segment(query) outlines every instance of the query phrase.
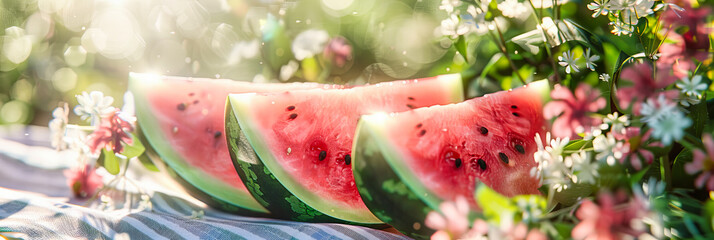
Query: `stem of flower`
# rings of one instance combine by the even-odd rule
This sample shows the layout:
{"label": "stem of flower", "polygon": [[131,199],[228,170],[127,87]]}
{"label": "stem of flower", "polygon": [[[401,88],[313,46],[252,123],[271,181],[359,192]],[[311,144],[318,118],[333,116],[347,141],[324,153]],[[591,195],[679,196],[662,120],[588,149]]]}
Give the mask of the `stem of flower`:
{"label": "stem of flower", "polygon": [[500,49],[508,61],[510,66],[511,66],[513,72],[524,85],[527,84],[524,78],[518,73],[518,69],[516,68],[515,64],[511,58],[506,47],[506,43],[500,28],[495,20],[494,21],[493,23],[497,31],[499,37],[500,43]]}
{"label": "stem of flower", "polygon": [[670,165],[669,156],[665,155],[660,158],[661,162],[661,166],[660,166],[662,177],[664,180],[666,184],[666,188],[667,190],[671,190],[671,185],[672,181],[671,176],[671,167]]}

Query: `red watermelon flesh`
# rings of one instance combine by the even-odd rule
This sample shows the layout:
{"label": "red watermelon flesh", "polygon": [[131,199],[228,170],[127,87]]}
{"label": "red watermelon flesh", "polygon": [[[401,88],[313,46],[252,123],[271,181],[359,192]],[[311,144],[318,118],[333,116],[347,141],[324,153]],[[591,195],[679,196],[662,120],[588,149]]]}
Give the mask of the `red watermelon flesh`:
{"label": "red watermelon flesh", "polygon": [[[229,97],[230,103],[237,114],[238,121],[260,159],[283,185],[299,198],[312,207],[320,210],[322,204],[310,203],[304,195],[312,195],[324,202],[333,203],[348,209],[355,208],[366,209],[358,193],[351,170],[351,148],[356,126],[361,115],[379,112],[405,111],[415,108],[457,102],[462,100],[460,77],[456,75],[447,75],[430,79],[398,81],[342,90],[324,90],[320,89],[289,92],[274,94],[234,94]],[[294,182],[297,187],[286,185],[286,182]],[[331,211],[321,211],[331,216]]]}
{"label": "red watermelon flesh", "polygon": [[[226,97],[231,93],[264,92],[276,92],[300,89],[321,88],[342,88],[341,86],[306,83],[284,84],[261,84],[221,79],[208,79],[173,77],[143,74],[132,74],[130,87],[137,98],[137,115],[141,126],[158,126],[161,130],[142,128],[147,137],[164,161],[185,180],[200,190],[213,196],[230,195],[210,182],[204,182],[207,178],[216,180],[231,187],[236,191],[250,196],[232,164],[224,135],[224,114]],[[196,168],[206,174],[197,174],[189,168]],[[231,203],[241,205],[229,199],[220,199]]]}
{"label": "red watermelon flesh", "polygon": [[[537,148],[534,135],[539,132],[542,137],[545,129],[545,120],[542,113],[543,100],[548,92],[547,82],[540,82],[531,86],[487,95],[460,103],[419,109],[390,115],[375,115],[363,117],[366,127],[371,127],[373,132],[379,132],[379,138],[385,139],[383,150],[392,153],[386,155],[398,156],[393,164],[404,168],[394,170],[415,177],[404,179],[411,186],[419,185],[436,195],[440,199],[453,199],[457,196],[472,196],[478,182],[482,182],[502,194],[509,196],[524,194],[539,194],[537,180],[530,175],[530,170],[537,165],[532,157]],[[476,202],[469,197],[474,208]]]}

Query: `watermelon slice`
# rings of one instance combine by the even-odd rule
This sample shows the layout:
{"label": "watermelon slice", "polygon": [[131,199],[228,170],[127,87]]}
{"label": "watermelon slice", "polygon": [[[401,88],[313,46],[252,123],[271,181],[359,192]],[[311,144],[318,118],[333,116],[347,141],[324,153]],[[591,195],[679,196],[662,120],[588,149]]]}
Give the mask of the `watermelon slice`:
{"label": "watermelon slice", "polygon": [[251,196],[237,174],[231,162],[223,133],[225,100],[229,93],[260,92],[267,92],[326,87],[342,87],[313,84],[259,84],[221,79],[184,78],[132,73],[130,76],[129,87],[136,99],[136,113],[141,130],[140,135],[148,142],[145,146],[156,153],[169,167],[170,173],[195,197],[212,206],[223,210],[250,215],[260,215],[269,212]]}
{"label": "watermelon slice", "polygon": [[351,164],[351,153],[352,139],[360,115],[382,111],[402,111],[420,107],[463,101],[463,92],[460,75],[454,74],[425,79],[390,82],[342,90],[326,90],[320,89],[288,92],[276,94],[231,94],[228,98],[226,126],[230,151],[239,174],[256,199],[274,214],[281,214],[283,218],[302,221],[323,222],[346,222],[367,225],[382,223],[367,208],[361,200],[352,175]]}
{"label": "watermelon slice", "polygon": [[549,93],[548,81],[541,81],[510,91],[504,91],[465,101],[461,103],[417,109],[411,111],[393,114],[382,113],[364,116],[360,120],[353,147],[353,172],[362,198],[369,209],[380,219],[413,238],[427,238],[434,232],[423,225],[428,212],[437,209],[442,200],[453,200],[460,195],[469,198],[472,209],[479,209],[472,197],[477,183],[481,182],[504,195],[511,196],[522,194],[538,194],[539,181],[530,176],[530,169],[536,165],[532,156],[537,149],[534,138],[536,133],[544,134],[545,120],[542,113],[542,106]]}

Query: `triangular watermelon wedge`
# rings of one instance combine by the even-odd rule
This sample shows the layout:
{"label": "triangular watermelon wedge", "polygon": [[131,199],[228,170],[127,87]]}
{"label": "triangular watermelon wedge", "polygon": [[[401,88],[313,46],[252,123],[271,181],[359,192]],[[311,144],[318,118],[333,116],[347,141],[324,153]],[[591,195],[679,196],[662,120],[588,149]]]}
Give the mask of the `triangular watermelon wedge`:
{"label": "triangular watermelon wedge", "polygon": [[287,219],[316,222],[344,222],[367,225],[382,223],[366,207],[360,197],[352,176],[351,163],[352,138],[360,115],[383,111],[403,111],[420,107],[463,101],[463,91],[460,74],[452,74],[432,78],[389,82],[340,90],[325,90],[321,89],[296,91],[274,94],[230,94],[226,108],[226,128],[230,151],[239,174],[254,197],[273,213]]}
{"label": "triangular watermelon wedge", "polygon": [[423,224],[428,212],[439,210],[439,204],[445,200],[453,200],[459,195],[470,199],[471,209],[479,209],[472,197],[477,183],[481,182],[504,195],[538,194],[539,181],[530,175],[530,170],[536,166],[533,156],[536,150],[535,133],[543,134],[546,128],[542,108],[549,95],[550,89],[547,81],[542,80],[517,89],[490,94],[455,104],[422,108],[394,114],[381,113],[363,116],[359,123],[353,147],[353,172],[362,198],[370,210],[379,218],[409,236],[421,239],[428,238],[434,232]]}
{"label": "triangular watermelon wedge", "polygon": [[323,88],[344,88],[337,85],[323,85],[310,83],[276,84],[261,84],[221,79],[209,79],[163,76],[148,74],[130,73],[129,88],[135,98],[137,119],[141,129],[139,136],[146,140],[145,146],[150,150],[148,156],[159,156],[168,167],[169,172],[190,194],[213,207],[223,210],[248,215],[264,216],[268,211],[252,197],[235,171],[230,159],[224,133],[224,119],[225,99],[229,93],[262,92],[276,92],[299,89]]}

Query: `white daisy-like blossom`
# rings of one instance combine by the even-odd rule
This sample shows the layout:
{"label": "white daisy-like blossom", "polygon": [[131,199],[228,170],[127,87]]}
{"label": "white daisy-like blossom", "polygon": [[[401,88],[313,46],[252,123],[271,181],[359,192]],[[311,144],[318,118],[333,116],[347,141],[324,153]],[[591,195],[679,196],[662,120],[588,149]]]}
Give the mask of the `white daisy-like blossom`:
{"label": "white daisy-like blossom", "polygon": [[639,18],[644,17],[648,15],[653,13],[652,7],[654,6],[654,0],[613,0],[609,2],[611,3],[610,8],[611,11],[620,11],[619,14],[621,14],[621,18],[624,22],[626,24],[633,26],[637,24]]}
{"label": "white daisy-like blossom", "polygon": [[599,176],[598,171],[598,163],[590,161],[590,152],[586,151],[579,151],[581,152],[575,153],[568,157],[572,159],[573,169],[575,173],[576,178],[574,178],[574,182],[594,184],[596,183],[596,178]]}
{"label": "white daisy-like blossom", "polygon": [[[652,177],[641,185],[633,185],[632,190],[633,190],[634,200],[637,201],[646,209],[652,210],[652,206],[651,201],[663,194],[665,190],[665,182],[659,181]],[[651,235],[640,239],[661,239],[665,238],[663,220],[662,215],[654,211],[649,211],[649,213],[634,221],[631,224],[633,229],[645,232],[649,232]],[[646,226],[649,225],[649,231]]]}
{"label": "white daisy-like blossom", "polygon": [[522,221],[526,223],[534,223],[539,221],[543,217],[544,213],[538,204],[538,198],[534,196],[530,196],[526,198],[519,198],[516,202],[517,207],[518,207],[520,212],[522,212]]}
{"label": "white daisy-like blossom", "polygon": [[609,12],[609,4],[610,0],[594,0],[593,2],[588,4],[587,8],[593,11],[592,17],[595,18],[601,15],[607,15]]}
{"label": "white daisy-like blossom", "polygon": [[647,123],[653,130],[651,135],[655,138],[660,139],[662,143],[666,146],[670,145],[674,140],[681,140],[685,133],[684,130],[692,125],[692,120],[686,117],[680,110],[675,110],[663,116],[655,121],[651,121]]}
{"label": "white daisy-like blossom", "polygon": [[528,13],[529,9],[526,5],[526,3],[522,3],[517,0],[505,0],[497,5],[498,9],[502,12],[503,16],[510,18],[521,18],[525,16],[526,18],[529,14]]}
{"label": "white daisy-like blossom", "polygon": [[688,76],[681,79],[676,83],[676,87],[680,88],[682,93],[687,97],[689,97],[685,99],[686,105],[683,101],[682,105],[689,106],[689,104],[697,104],[702,97],[702,92],[708,88],[707,84],[703,83],[700,74],[691,78],[691,81]]}
{"label": "white daisy-like blossom", "polygon": [[595,61],[598,61],[600,58],[600,56],[596,55],[591,55],[591,50],[592,49],[588,48],[584,57],[586,66],[586,68],[588,68],[592,71],[594,71],[596,66]]}
{"label": "white daisy-like blossom", "polygon": [[609,82],[610,78],[611,78],[609,74],[605,73],[603,73],[599,75],[599,79],[605,82]]}
{"label": "white daisy-like blossom", "polygon": [[572,71],[579,72],[579,70],[577,66],[577,60],[580,58],[574,58],[574,54],[572,54],[570,50],[569,50],[565,52],[564,51],[562,56],[558,56],[559,64],[565,68],[566,73],[570,74],[572,68]]}
{"label": "white daisy-like blossom", "polygon": [[327,41],[328,41],[329,37],[328,33],[323,30],[312,29],[301,32],[295,39],[292,44],[292,50],[294,55],[296,59],[301,61],[307,58],[313,57],[315,55],[322,52]]}
{"label": "white daisy-like blossom", "polygon": [[634,30],[634,26],[630,25],[628,25],[618,20],[614,22],[611,22],[608,24],[613,26],[613,28],[610,32],[617,36],[626,35],[631,35],[631,34]]}
{"label": "white daisy-like blossom", "polygon": [[617,160],[622,158],[625,152],[621,152],[624,150],[623,143],[616,140],[612,134],[596,136],[593,140],[593,145],[594,151],[598,153],[596,156],[596,160],[605,162],[611,166],[615,164]]}
{"label": "white daisy-like blossom", "polygon": [[448,18],[441,21],[440,28],[442,35],[451,37],[452,38],[457,38],[458,36],[467,34],[470,30],[470,26],[464,22],[456,15],[452,14]]}
{"label": "white daisy-like blossom", "polygon": [[134,98],[133,94],[129,91],[124,92],[123,101],[123,105],[119,114],[119,117],[134,125],[136,121],[135,108]]}
{"label": "white daisy-like blossom", "polygon": [[670,102],[665,98],[664,94],[660,94],[656,100],[651,98],[641,105],[640,114],[643,116],[641,120],[642,122],[649,123],[656,121],[673,112],[678,112],[676,104]]}
{"label": "white daisy-like blossom", "polygon": [[619,116],[619,113],[615,112],[616,113],[611,113],[606,116],[603,120],[604,123],[610,126],[612,132],[620,133],[624,133],[625,129],[625,127],[629,125],[630,123],[629,119],[628,119],[627,115],[625,115]]}
{"label": "white daisy-like blossom", "polygon": [[281,67],[280,72],[280,78],[282,81],[286,81],[291,78],[294,74],[299,68],[299,64],[297,61],[291,60],[287,64]]}
{"label": "white daisy-like blossom", "polygon": [[454,12],[455,8],[461,6],[462,3],[461,0],[442,0],[440,5],[438,9],[443,10],[450,14]]}
{"label": "white daisy-like blossom", "polygon": [[572,163],[566,162],[562,155],[564,148],[569,143],[569,138],[559,139],[561,138],[552,139],[549,132],[546,134],[545,145],[540,136],[540,134],[536,133],[535,139],[538,149],[534,154],[534,159],[538,165],[530,170],[530,175],[540,180],[540,184],[545,184],[559,192],[568,188],[570,183],[572,174],[570,168],[572,167]]}
{"label": "white daisy-like blossom", "polygon": [[67,144],[65,140],[65,135],[68,122],[68,108],[66,105],[63,107],[59,107],[55,109],[52,113],[53,119],[48,123],[51,134],[51,146],[59,151],[66,149]]}
{"label": "white daisy-like blossom", "polygon": [[89,92],[91,93],[84,92],[80,95],[76,95],[78,103],[74,110],[75,114],[81,117],[82,120],[89,120],[92,126],[98,126],[100,123],[102,118],[107,116],[112,113],[116,109],[111,105],[114,100],[111,96],[104,96],[103,92],[95,91]]}
{"label": "white daisy-like blossom", "polygon": [[[553,7],[553,4],[560,5],[570,2],[569,0],[559,0],[555,1],[551,0],[531,0],[533,7],[538,8],[549,8]],[[526,4],[528,4],[527,1]]]}
{"label": "white daisy-like blossom", "polygon": [[685,10],[685,9],[673,3],[659,3],[656,7],[655,5],[654,11],[657,11],[671,9],[675,14],[676,15],[681,18],[680,12],[684,12]]}
{"label": "white daisy-like blossom", "polygon": [[[602,130],[607,129],[607,124],[606,124],[602,124],[599,126],[591,126],[591,127],[590,131],[584,132],[583,139],[583,140],[588,141],[589,141],[602,134]],[[603,129],[603,125],[606,127],[604,128]]]}

